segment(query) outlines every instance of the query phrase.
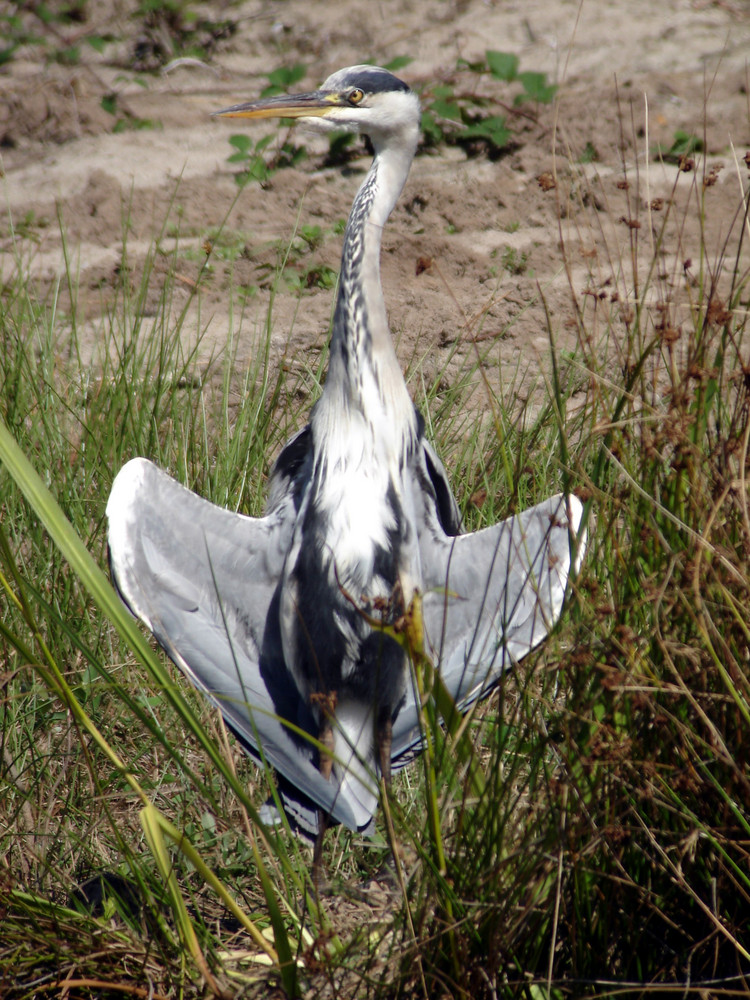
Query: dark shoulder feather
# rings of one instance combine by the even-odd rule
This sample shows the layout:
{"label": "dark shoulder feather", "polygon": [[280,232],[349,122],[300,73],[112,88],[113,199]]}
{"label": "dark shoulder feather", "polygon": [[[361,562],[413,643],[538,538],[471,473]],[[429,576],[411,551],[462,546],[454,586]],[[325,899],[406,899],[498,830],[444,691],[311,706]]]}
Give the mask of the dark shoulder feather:
{"label": "dark shoulder feather", "polygon": [[312,454],[312,434],[310,425],[306,425],[287,442],[274,463],[269,480],[269,496],[267,506],[269,512],[273,510],[291,493],[294,500],[295,508],[299,509],[302,492],[308,478]]}

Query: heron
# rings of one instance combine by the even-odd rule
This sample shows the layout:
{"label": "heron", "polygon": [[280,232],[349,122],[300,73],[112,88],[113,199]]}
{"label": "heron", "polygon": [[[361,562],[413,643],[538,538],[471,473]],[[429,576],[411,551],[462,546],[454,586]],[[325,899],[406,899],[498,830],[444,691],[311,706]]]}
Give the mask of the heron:
{"label": "heron", "polygon": [[[575,496],[559,494],[500,523],[467,534],[442,461],[425,435],[425,423],[410,397],[390,333],[380,277],[381,235],[407,178],[418,144],[421,103],[411,87],[385,69],[362,64],[334,72],[317,91],[255,100],[217,112],[218,117],[299,119],[308,129],[366,134],[373,152],[370,168],[356,195],[344,234],[327,378],[307,424],[282,449],[271,472],[266,514],[253,518],[211,505],[143,458],[132,459],[116,476],[107,506],[110,566],[119,594],[180,669],[217,706],[245,749],[277,774],[277,801],[295,827],[319,841],[328,822],[339,822],[357,832],[371,829],[383,783],[421,749],[420,703],[408,652],[392,628],[419,603],[421,651],[433,664],[460,711],[488,693],[506,669],[540,644],[561,613],[570,571],[583,552],[582,505]],[[265,821],[279,820],[278,809],[270,801],[260,812]]]}

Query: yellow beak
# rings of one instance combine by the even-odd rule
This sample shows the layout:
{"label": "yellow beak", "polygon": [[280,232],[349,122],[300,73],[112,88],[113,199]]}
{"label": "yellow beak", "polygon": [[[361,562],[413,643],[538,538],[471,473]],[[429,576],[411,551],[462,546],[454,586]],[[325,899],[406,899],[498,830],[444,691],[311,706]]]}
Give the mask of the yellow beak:
{"label": "yellow beak", "polygon": [[255,101],[236,105],[213,113],[214,117],[274,118],[290,118],[324,116],[331,110],[342,105],[344,101],[339,93],[323,91],[315,91],[309,93],[293,95],[278,95]]}

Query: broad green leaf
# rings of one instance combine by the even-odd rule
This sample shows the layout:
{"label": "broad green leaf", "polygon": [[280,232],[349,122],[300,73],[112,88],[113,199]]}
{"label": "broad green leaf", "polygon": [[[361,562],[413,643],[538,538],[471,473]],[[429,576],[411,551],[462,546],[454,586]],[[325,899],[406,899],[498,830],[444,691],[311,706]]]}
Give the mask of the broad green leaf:
{"label": "broad green leaf", "polygon": [[487,50],[486,55],[487,65],[492,75],[501,80],[507,81],[511,81],[515,79],[517,75],[519,60],[515,54],[489,50]]}

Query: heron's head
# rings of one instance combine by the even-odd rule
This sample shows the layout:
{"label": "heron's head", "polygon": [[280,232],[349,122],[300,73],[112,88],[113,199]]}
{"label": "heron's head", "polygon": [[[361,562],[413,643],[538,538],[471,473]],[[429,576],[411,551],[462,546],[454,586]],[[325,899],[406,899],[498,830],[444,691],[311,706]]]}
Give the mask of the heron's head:
{"label": "heron's head", "polygon": [[367,65],[360,65],[337,71],[328,78],[318,91],[293,95],[279,95],[231,107],[215,113],[219,117],[267,118],[271,117],[300,119],[306,126],[318,131],[340,131],[367,134],[376,146],[396,140],[416,145],[420,116],[420,105],[416,94],[402,81],[385,69]]}

